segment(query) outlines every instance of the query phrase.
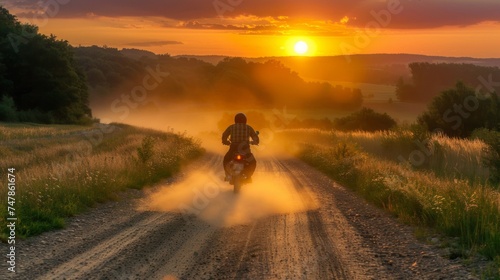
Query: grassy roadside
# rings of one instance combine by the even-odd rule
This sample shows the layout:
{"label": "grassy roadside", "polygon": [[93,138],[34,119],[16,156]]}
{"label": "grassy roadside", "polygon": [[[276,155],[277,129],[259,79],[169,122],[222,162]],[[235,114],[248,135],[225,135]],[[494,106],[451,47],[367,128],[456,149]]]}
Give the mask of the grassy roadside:
{"label": "grassy roadside", "polygon": [[[203,151],[199,144],[194,140],[172,132],[162,132],[119,124],[103,125],[91,127],[63,126],[15,125],[0,124],[0,174],[7,184],[6,174],[8,168],[15,168],[16,182],[15,207],[18,220],[16,230],[18,236],[22,238],[39,234],[52,229],[62,228],[66,217],[73,216],[98,203],[118,198],[117,193],[127,188],[139,188],[156,182],[175,173],[183,163],[200,155]],[[1,205],[5,205],[0,213],[0,224],[5,224],[7,215],[7,187],[0,189]],[[1,230],[0,239],[6,241],[7,230]]]}
{"label": "grassy roadside", "polygon": [[424,170],[416,170],[404,164],[382,159],[374,153],[369,153],[352,139],[343,135],[327,138],[317,138],[316,144],[310,144],[313,138],[310,131],[303,131],[307,135],[302,135],[297,131],[284,131],[280,137],[299,140],[310,138],[307,142],[302,142],[297,149],[298,157],[359,194],[369,201],[395,215],[404,222],[441,233],[459,241],[450,248],[450,258],[472,256],[479,253],[492,260],[491,270],[487,272],[482,272],[485,278],[498,279],[500,274],[500,193],[495,188],[486,184],[483,179],[472,182],[468,178],[450,179],[451,175],[443,176]]}
{"label": "grassy roadside", "polygon": [[484,162],[485,153],[488,145],[478,140],[470,140],[452,139],[442,135],[431,135],[421,131],[413,131],[407,128],[401,128],[395,131],[377,132],[367,132],[357,131],[353,132],[325,131],[314,129],[295,129],[286,131],[287,137],[304,142],[314,139],[314,143],[326,145],[343,142],[356,144],[357,149],[366,153],[372,157],[396,163],[404,163],[410,166],[415,170],[430,172],[441,178],[451,180],[466,180],[473,184],[484,184],[488,179],[490,172]]}

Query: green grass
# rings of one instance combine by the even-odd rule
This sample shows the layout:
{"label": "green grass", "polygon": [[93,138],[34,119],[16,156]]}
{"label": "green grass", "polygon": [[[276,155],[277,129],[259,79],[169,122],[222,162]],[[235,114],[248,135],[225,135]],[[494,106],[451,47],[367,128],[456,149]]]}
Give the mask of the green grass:
{"label": "green grass", "polygon": [[[16,192],[16,214],[18,221],[16,229],[18,236],[22,238],[39,234],[46,231],[64,227],[65,218],[76,215],[100,202],[117,199],[119,193],[127,188],[140,188],[152,184],[177,172],[183,163],[198,156],[202,153],[199,143],[182,135],[162,132],[113,123],[113,130],[109,131],[104,127],[9,125],[1,124],[0,173],[4,179],[8,168],[16,168],[17,187]],[[7,188],[1,188],[0,193],[2,205],[6,205]],[[0,224],[6,224],[6,213],[4,209],[0,214]],[[1,230],[0,239],[5,241],[7,230]]]}

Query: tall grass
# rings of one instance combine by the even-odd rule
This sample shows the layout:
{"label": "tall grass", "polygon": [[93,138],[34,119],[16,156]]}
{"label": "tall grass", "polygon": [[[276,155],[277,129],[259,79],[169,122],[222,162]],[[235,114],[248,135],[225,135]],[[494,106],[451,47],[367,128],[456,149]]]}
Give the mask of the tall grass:
{"label": "tall grass", "polygon": [[450,236],[459,237],[464,248],[481,252],[491,258],[500,255],[500,196],[498,192],[482,185],[472,185],[463,180],[451,180],[441,179],[430,173],[409,170],[402,165],[373,158],[366,154],[358,151],[350,144],[340,142],[329,147],[321,147],[313,145],[304,146],[300,156],[304,160],[360,194],[373,203],[388,210],[407,222],[434,228]]}
{"label": "tall grass", "polygon": [[[298,156],[306,162],[358,193],[366,199],[392,213],[408,223],[432,229],[446,235],[458,238],[460,246],[458,249],[459,255],[480,253],[500,264],[500,193],[482,180],[471,180],[447,177],[473,168],[472,164],[480,162],[479,155],[484,144],[475,141],[446,139],[442,136],[431,139],[442,147],[441,156],[450,160],[449,166],[439,167],[449,171],[448,176],[443,176],[425,169],[419,170],[392,160],[382,159],[379,149],[383,150],[383,139],[392,135],[379,133],[370,134],[364,133],[337,133],[320,131],[296,130],[281,132],[279,137],[298,141]],[[452,161],[470,161],[467,163],[453,163]],[[475,175],[475,171],[468,171]]]}
{"label": "tall grass", "polygon": [[375,157],[398,163],[405,163],[415,170],[425,170],[433,173],[441,178],[467,180],[471,183],[485,183],[490,175],[490,169],[484,164],[485,152],[488,146],[480,140],[471,140],[455,139],[440,135],[433,135],[402,129],[394,131],[378,132],[371,133],[359,131],[355,132],[323,131],[314,129],[285,130],[287,138],[308,142],[313,141],[318,144],[328,145],[334,142],[343,142],[356,144],[358,148]]}
{"label": "tall grass", "polygon": [[[16,230],[21,237],[32,236],[51,229],[63,227],[65,218],[76,214],[100,202],[118,198],[119,192],[127,188],[141,188],[147,184],[151,184],[171,175],[179,169],[182,163],[201,154],[202,150],[196,141],[174,133],[167,133],[115,124],[113,132],[96,134],[91,139],[83,133],[93,129],[74,126],[58,127],[20,127],[12,128],[1,125],[3,136],[7,135],[0,150],[0,173],[5,174],[7,168],[16,168],[17,185],[16,204],[18,223]],[[0,195],[5,206],[6,188],[1,188]],[[0,218],[2,225],[6,220],[6,213],[2,211]],[[141,157],[141,152],[149,155],[147,159]],[[1,239],[5,239],[6,232],[2,231]],[[13,137],[18,140],[12,141]]]}
{"label": "tall grass", "polygon": [[48,125],[32,124],[10,123],[4,123],[0,125],[0,141],[19,139],[25,139],[45,137],[52,137],[70,134],[72,133],[79,132],[89,131],[94,128],[91,126],[85,127],[81,126],[67,125]]}

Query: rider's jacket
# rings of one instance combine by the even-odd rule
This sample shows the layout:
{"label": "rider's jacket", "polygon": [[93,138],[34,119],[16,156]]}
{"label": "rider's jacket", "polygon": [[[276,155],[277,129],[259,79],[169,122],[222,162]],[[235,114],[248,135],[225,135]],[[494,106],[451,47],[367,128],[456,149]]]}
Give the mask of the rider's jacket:
{"label": "rider's jacket", "polygon": [[228,137],[231,142],[231,143],[235,144],[247,141],[251,138],[255,144],[259,144],[259,138],[254,129],[250,126],[246,124],[240,123],[235,123],[237,124],[230,125],[224,132],[222,136],[222,141],[224,142],[228,140]]}

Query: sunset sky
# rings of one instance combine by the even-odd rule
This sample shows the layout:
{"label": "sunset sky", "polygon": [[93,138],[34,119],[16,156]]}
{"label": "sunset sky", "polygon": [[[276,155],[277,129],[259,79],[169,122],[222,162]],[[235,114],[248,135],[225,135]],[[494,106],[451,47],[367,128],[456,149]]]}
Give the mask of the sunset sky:
{"label": "sunset sky", "polygon": [[22,21],[37,24],[43,34],[55,34],[58,38],[68,40],[73,46],[103,45],[119,48],[136,48],[149,50],[155,53],[244,56],[248,57],[297,55],[293,46],[299,41],[305,42],[308,48],[304,55],[337,55],[357,53],[408,53],[449,56],[500,57],[500,0],[359,0],[273,0],[105,0],[6,0],[1,4]]}

